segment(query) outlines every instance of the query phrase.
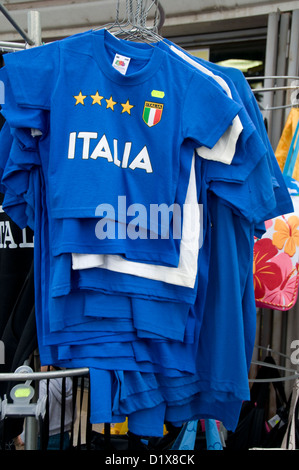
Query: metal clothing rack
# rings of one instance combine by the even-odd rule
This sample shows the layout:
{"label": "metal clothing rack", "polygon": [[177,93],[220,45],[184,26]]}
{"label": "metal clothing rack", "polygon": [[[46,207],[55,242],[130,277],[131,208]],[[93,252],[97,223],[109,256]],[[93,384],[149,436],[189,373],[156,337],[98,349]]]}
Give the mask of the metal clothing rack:
{"label": "metal clothing rack", "polygon": [[[249,379],[249,382],[283,382],[295,380],[299,379],[299,371],[293,368],[290,368],[278,365],[270,364],[264,361],[256,360],[252,360],[251,365],[263,366],[276,369],[280,371],[290,373],[284,377],[267,379]],[[271,349],[269,345],[267,348],[260,345],[255,345],[255,348],[262,351],[263,349],[268,354],[274,354],[285,359],[291,360],[289,356],[273,349]]]}
{"label": "metal clothing rack", "polygon": [[78,368],[76,369],[68,369],[51,371],[43,372],[27,372],[25,369],[23,372],[3,373],[0,374],[0,381],[11,381],[38,380],[58,378],[80,376],[89,374],[89,368]]}
{"label": "metal clothing rack", "polygon": [[[265,81],[274,80],[292,80],[293,84],[281,86],[276,86],[252,88],[252,93],[257,94],[266,92],[289,91],[296,91],[297,89],[299,95],[299,76],[294,76],[280,75],[278,76],[271,76],[251,77],[247,77],[247,81],[249,82],[265,80]],[[299,102],[297,98],[296,102],[291,102],[283,105],[275,106],[269,106],[267,103],[265,107],[259,103],[261,111],[265,111],[274,110],[284,109],[295,106],[298,106]]]}
{"label": "metal clothing rack", "polygon": [[[265,106],[259,102],[258,104],[261,111],[262,112],[266,113],[268,111],[282,110],[286,110],[289,108],[297,107],[299,103],[299,99],[297,98],[293,101],[292,102],[292,97],[290,97],[290,102],[286,104],[282,104],[275,106],[274,106],[267,104]],[[277,91],[284,92],[293,92],[297,91],[297,97],[299,93],[299,83],[298,81],[298,86],[286,86],[263,88],[257,88],[252,90],[254,95],[255,94],[270,92],[272,93]]]}
{"label": "metal clothing rack", "polygon": [[0,2],[0,10],[3,14],[13,26],[16,30],[23,38],[29,45],[34,45],[34,42],[27,34],[15,21],[6,8]]}
{"label": "metal clothing rack", "polygon": [[15,29],[25,41],[24,43],[12,42],[0,41],[0,51],[5,52],[12,52],[20,50],[25,49],[29,47],[37,46],[41,44],[41,30],[40,15],[38,11],[33,10],[28,12],[27,18],[28,30],[28,34],[24,31],[22,27],[16,22],[9,12],[1,2],[0,5],[0,12],[5,16]]}
{"label": "metal clothing rack", "polygon": [[285,377],[266,379],[249,379],[249,382],[285,382],[287,381],[299,379],[299,372],[293,369],[287,368],[277,365],[273,365],[266,363],[268,362],[260,361],[255,361],[255,360],[250,363],[253,365],[263,366],[291,373],[292,374]]}
{"label": "metal clothing rack", "polygon": [[298,80],[299,61],[298,56],[299,32],[299,8],[284,13],[279,10],[268,15],[267,35],[265,57],[264,88],[274,88],[276,89],[263,93],[261,89],[262,98],[261,101],[262,106],[261,109],[263,116],[267,123],[268,136],[273,148],[276,149],[285,122],[288,116],[290,107],[294,104],[293,101],[297,101],[293,94],[296,94],[296,89],[285,89],[277,90],[278,86],[298,85],[298,83],[290,84],[288,80]]}
{"label": "metal clothing rack", "polygon": [[[9,403],[5,394],[3,401],[0,397],[0,421],[2,421],[7,417],[20,418],[24,418],[25,422],[25,433],[26,437],[25,450],[37,450],[38,422],[40,418],[44,419],[46,412],[46,397],[36,398],[36,391],[31,385],[31,381],[39,381],[44,379],[49,380],[56,378],[77,377],[84,377],[89,375],[89,368],[68,369],[43,372],[33,372],[31,368],[25,364],[17,369],[14,373],[0,373],[0,381],[11,382],[20,382],[13,387],[9,393],[13,403]],[[105,431],[107,434],[107,427]]]}

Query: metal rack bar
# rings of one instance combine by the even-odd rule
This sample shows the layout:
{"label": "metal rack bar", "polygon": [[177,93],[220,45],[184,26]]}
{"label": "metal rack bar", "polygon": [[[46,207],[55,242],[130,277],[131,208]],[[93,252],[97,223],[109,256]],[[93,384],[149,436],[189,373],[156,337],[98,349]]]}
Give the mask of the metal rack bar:
{"label": "metal rack bar", "polygon": [[285,105],[269,107],[264,108],[262,105],[259,105],[259,106],[262,112],[263,111],[269,111],[281,109],[286,109],[294,107],[294,104],[289,104]]}
{"label": "metal rack bar", "polygon": [[6,41],[0,41],[0,52],[13,52],[23,50],[30,46],[38,46],[42,43],[41,36],[40,13],[37,11],[29,11],[27,16],[28,30],[28,34],[24,32],[20,26],[16,23],[2,4],[0,2],[0,10],[9,20],[15,28],[25,40],[25,43],[12,42]]}
{"label": "metal rack bar", "polygon": [[0,373],[0,381],[13,381],[34,380],[38,380],[56,378],[69,377],[80,376],[89,374],[89,368],[79,368],[77,369],[69,369],[53,371],[43,372],[37,372],[29,373],[25,372],[17,373]]}
{"label": "metal rack bar", "polygon": [[270,79],[284,79],[299,80],[299,76],[295,76],[283,75],[279,76],[275,75],[272,75],[268,76],[262,76],[250,77],[246,77],[247,81],[259,80]]}
{"label": "metal rack bar", "polygon": [[25,47],[23,48],[18,48],[6,46],[0,46],[0,51],[3,52],[13,52],[20,51],[25,49]]}
{"label": "metal rack bar", "polygon": [[266,92],[271,91],[288,90],[294,90],[298,89],[299,91],[299,83],[298,86],[284,86],[276,87],[262,88],[258,88],[251,90],[254,92]]}
{"label": "metal rack bar", "polygon": [[0,47],[6,47],[18,49],[22,49],[25,48],[25,44],[13,42],[0,41]]}
{"label": "metal rack bar", "polygon": [[40,18],[40,12],[38,11],[33,10],[28,12],[27,18],[28,26],[28,32],[29,34],[32,39],[32,45],[37,46],[41,45],[42,41],[41,23]]}
{"label": "metal rack bar", "polygon": [[3,14],[13,26],[16,30],[26,42],[30,45],[34,45],[34,42],[27,34],[16,22],[12,17],[7,9],[0,3],[0,10]]}
{"label": "metal rack bar", "polygon": [[279,382],[285,382],[289,381],[298,380],[298,374],[294,374],[286,377],[275,378],[267,379],[249,379],[250,384],[251,383],[256,382],[264,383]]}
{"label": "metal rack bar", "polygon": [[271,364],[264,361],[260,361],[254,360],[256,361],[252,361],[252,364],[263,366],[287,372],[290,372],[299,377],[299,375],[297,371],[293,369],[289,368],[288,368],[274,364]]}

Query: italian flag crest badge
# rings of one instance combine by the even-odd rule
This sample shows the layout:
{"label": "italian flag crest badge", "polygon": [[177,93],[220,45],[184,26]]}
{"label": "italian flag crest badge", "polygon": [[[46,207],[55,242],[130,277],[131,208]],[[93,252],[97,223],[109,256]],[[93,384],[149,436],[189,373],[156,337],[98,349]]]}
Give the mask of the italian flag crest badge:
{"label": "italian flag crest badge", "polygon": [[151,127],[159,123],[161,119],[162,115],[163,108],[163,104],[146,101],[144,106],[143,115],[143,119],[146,124],[150,127]]}

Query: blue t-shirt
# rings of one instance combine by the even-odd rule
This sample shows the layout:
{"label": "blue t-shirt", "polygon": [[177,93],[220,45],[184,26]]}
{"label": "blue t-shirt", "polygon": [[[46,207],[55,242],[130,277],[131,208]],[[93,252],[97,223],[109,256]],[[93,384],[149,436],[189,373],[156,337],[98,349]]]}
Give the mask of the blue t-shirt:
{"label": "blue t-shirt", "polygon": [[[180,228],[175,237],[173,231],[173,224],[170,224],[170,236],[164,239],[153,237],[147,230],[133,237],[134,225],[132,225],[130,236],[123,239],[120,246],[113,240],[109,243],[110,236],[108,232],[106,242],[103,246],[99,241],[96,232],[97,225],[105,220],[98,213],[98,219],[82,218],[52,219],[51,228],[52,251],[54,255],[76,252],[91,253],[119,253],[120,249],[122,255],[131,260],[174,266],[179,264],[180,248],[180,242],[183,223],[183,205],[185,201],[185,186],[180,183],[175,203],[175,206],[179,207],[179,218],[182,214],[182,220],[178,220]],[[20,147],[32,151],[27,157],[37,155],[40,161],[28,162],[26,166],[34,164],[42,165],[44,176],[47,181],[50,144],[50,130],[40,137],[32,138],[31,134],[24,126],[38,127],[42,121],[46,124],[49,115],[44,116],[42,111],[29,108],[22,108],[17,105],[12,87],[7,75],[7,70],[5,66],[0,71],[0,76],[6,87],[6,99],[3,114],[11,126],[11,130],[16,136]],[[180,180],[187,181],[190,174],[190,162],[186,161],[180,172]],[[115,226],[112,234],[120,237],[120,233],[126,235],[126,231],[131,224],[126,225],[120,223]],[[184,154],[188,157],[193,154],[193,150],[187,143],[184,147]],[[124,196],[119,204],[127,211],[126,202]],[[24,163],[19,162],[22,167]]]}
{"label": "blue t-shirt", "polygon": [[[210,183],[210,188],[238,214],[257,225],[263,231],[263,222],[268,219],[292,211],[292,202],[269,140],[257,102],[242,72],[233,68],[223,67],[193,56],[184,51],[185,55],[225,80],[231,91],[233,99],[243,105],[239,115],[244,128],[237,143],[235,155],[231,165],[225,166],[218,162],[210,161],[207,173],[207,179]],[[166,39],[165,42],[181,52],[180,48]]]}
{"label": "blue t-shirt", "polygon": [[[221,420],[228,429],[234,430],[238,423],[242,402],[249,399],[248,372],[251,361],[256,331],[256,313],[252,279],[253,233],[253,225],[244,219],[235,215],[232,209],[214,194],[210,192],[209,201],[209,210],[211,218],[211,248],[209,280],[203,319],[198,343],[197,360],[197,380],[193,385],[193,395],[191,399],[185,393],[184,386],[178,391],[177,402],[170,403],[166,410],[166,419],[177,425],[182,424],[185,419],[203,418],[211,416]],[[219,286],[215,292],[214,285]]]}
{"label": "blue t-shirt", "polygon": [[[157,44],[167,53],[181,62],[188,63],[193,69],[195,62],[227,83],[233,99],[242,106],[238,114],[243,125],[243,130],[238,139],[235,153],[232,163],[228,165],[215,161],[209,161],[207,172],[207,179],[210,183],[210,188],[216,194],[237,213],[241,216],[257,225],[256,231],[263,230],[263,222],[269,218],[291,211],[292,204],[283,178],[269,141],[256,100],[243,74],[235,69],[221,67],[193,56],[182,50],[168,40],[165,39]],[[183,55],[178,55],[175,51],[183,52]],[[190,57],[191,63],[185,60]],[[134,42],[129,44],[134,46]]]}
{"label": "blue t-shirt", "polygon": [[[111,420],[120,419],[124,416],[136,413],[142,409],[144,414],[149,406],[165,402],[166,409],[158,414],[152,427],[152,432],[158,434],[157,428],[158,416],[165,418],[165,411],[167,419],[176,423],[188,417],[191,409],[193,416],[203,412],[205,416],[217,418],[221,417],[229,430],[234,425],[236,413],[239,409],[239,401],[230,397],[231,392],[222,394],[221,406],[212,407],[211,402],[206,400],[205,395],[210,393],[204,391],[203,381],[198,379],[197,375],[182,376],[178,377],[174,369],[161,368],[160,358],[163,358],[162,364],[168,365],[177,361],[175,367],[192,366],[192,361],[187,362],[184,353],[188,352],[182,343],[177,349],[183,349],[179,356],[171,356],[171,350],[165,342],[159,342],[156,349],[152,344],[150,348],[146,348],[146,343],[119,344],[116,341],[108,346],[100,343],[93,343],[94,338],[87,336],[85,347],[82,333],[76,337],[75,330],[72,334],[73,344],[64,345],[68,337],[63,331],[56,349],[57,358],[53,353],[53,346],[51,356],[52,362],[69,367],[91,366],[92,388],[92,422],[97,422],[111,416]],[[103,377],[108,361],[112,368],[125,364],[133,370],[124,374],[126,379],[122,379],[121,387],[136,387],[136,377],[133,375],[135,366],[135,373],[140,370],[147,371],[142,374],[144,387],[152,384],[151,390],[137,392],[136,388],[134,396],[130,395],[120,402],[119,408],[115,408],[113,414],[107,406],[109,401],[105,401],[105,410],[100,410],[97,404],[99,399],[99,392],[101,397],[111,394],[112,386],[107,383],[106,389],[103,382],[98,383],[99,377]],[[153,379],[151,373],[156,360],[156,369],[161,372],[156,377],[156,387],[152,385]],[[71,308],[81,306],[77,298],[74,303],[64,304]],[[146,420],[140,428],[136,425],[132,429],[138,430],[145,429]],[[189,346],[189,350],[192,355],[196,354],[196,348]],[[163,378],[170,374],[167,385]],[[210,394],[210,400],[215,400],[215,393]],[[42,248],[44,253],[46,247],[45,239]],[[45,337],[41,336],[39,340],[43,343]],[[95,365],[104,369],[94,369]],[[241,356],[235,355],[239,362]],[[42,328],[44,332],[45,325],[43,323]],[[218,229],[222,233],[223,227]],[[227,400],[223,397],[227,394]],[[40,189],[37,184],[38,193]],[[41,351],[43,358],[43,347]],[[135,358],[139,359],[137,364]]]}
{"label": "blue t-shirt", "polygon": [[[68,294],[71,290],[71,286],[72,282],[81,288],[85,288],[98,289],[105,293],[129,294],[134,295],[142,299],[161,299],[178,302],[183,302],[188,304],[193,303],[196,296],[196,289],[183,288],[156,281],[152,281],[124,274],[120,276],[116,273],[95,269],[80,273],[72,273],[71,268],[71,260],[69,255],[64,252],[61,256],[51,257],[52,269],[52,274],[51,291],[54,296],[58,296]],[[47,176],[47,157],[49,149],[48,145],[49,143],[48,135],[44,138],[40,139],[31,137],[31,142],[28,143],[28,134],[24,137],[24,127],[19,135],[19,128],[15,133],[17,132],[20,139],[23,139],[23,146],[27,146],[30,151],[25,154],[30,168],[34,158],[35,152],[31,150],[38,143],[37,147],[41,158],[43,173]],[[16,108],[17,123],[23,122],[23,126],[30,125],[30,120],[27,122],[27,109],[17,107],[12,96],[8,94],[9,87],[7,87],[7,101],[8,112],[4,111],[4,114],[8,116],[11,123],[13,126],[14,120],[12,109]],[[49,220],[51,233],[51,243],[52,247],[56,239],[56,233],[53,227],[53,223],[56,227],[57,218]],[[79,242],[82,243],[82,234],[93,234],[92,230],[88,231],[85,226],[85,232],[78,232]],[[200,161],[197,161],[198,171],[198,186],[200,191]],[[25,164],[25,157],[21,155],[18,161],[23,161],[23,167]],[[69,220],[71,226],[77,222],[73,219]],[[5,71],[2,69],[2,78],[4,78]],[[17,159],[17,151],[12,158]],[[86,219],[86,227],[91,219]],[[69,236],[69,230],[66,233],[66,240]],[[81,225],[80,219],[76,224]],[[44,189],[48,189],[47,184]],[[53,249],[51,246],[51,251],[53,254]]]}
{"label": "blue t-shirt", "polygon": [[[201,412],[205,415],[206,412],[210,417],[214,416],[219,419],[220,415],[224,417],[223,421],[228,428],[235,422],[236,413],[239,409],[241,398],[246,399],[248,389],[243,387],[244,370],[246,369],[249,355],[244,358],[244,354],[241,343],[244,338],[244,332],[242,328],[239,314],[240,310],[239,305],[243,298],[242,293],[245,289],[244,285],[245,281],[243,279],[240,288],[241,293],[234,297],[234,306],[239,302],[237,311],[233,308],[227,309],[228,301],[231,308],[231,300],[228,295],[230,290],[226,284],[223,287],[221,299],[225,299],[221,305],[219,298],[212,302],[213,293],[212,284],[210,284],[209,299],[207,305],[212,310],[206,309],[207,315],[205,316],[206,322],[210,319],[209,326],[205,323],[206,341],[202,343],[204,350],[204,354],[211,353],[210,343],[214,343],[215,328],[218,328],[219,336],[222,331],[225,333],[221,342],[220,341],[216,351],[212,352],[209,364],[204,371],[201,366],[206,363],[202,360],[205,356],[198,356],[199,370],[201,373],[199,381],[194,386],[194,382],[188,384],[187,380],[183,379],[179,382],[177,378],[172,384],[168,383],[168,386],[163,395],[164,400],[168,399],[167,417],[173,422],[178,422],[189,416],[188,412],[192,409],[191,417]],[[224,222],[220,223],[220,218],[222,213],[222,221],[230,221],[227,217],[227,213],[222,211],[220,206],[220,212],[214,220],[214,227],[219,227],[219,240],[216,251],[215,241],[213,238],[213,247],[214,256],[212,260],[212,267],[215,272],[215,276],[220,274],[221,270],[217,269],[218,265],[229,267],[237,266],[239,262],[242,269],[245,266],[242,260],[238,258],[237,253],[234,253],[234,258],[237,262],[232,263],[232,258],[227,255],[232,253],[233,248],[224,253],[223,246],[221,243],[221,230],[225,228]],[[227,369],[219,370],[215,368],[220,366],[218,361],[219,353],[223,355],[223,342],[231,330],[232,320],[238,341],[232,348],[228,348],[228,350],[223,357],[223,360],[230,358],[234,367],[228,372],[232,375],[227,375]],[[222,396],[222,400],[217,399],[217,392],[210,394],[209,401],[204,394],[208,395],[210,392],[210,384],[213,383],[215,387],[221,383],[221,379],[223,379],[222,385],[229,387],[232,382],[239,386],[239,390],[233,389],[236,394],[232,399],[231,389],[227,390],[221,390]],[[66,364],[80,365],[87,364],[86,357],[81,356],[81,358],[74,358],[66,362]],[[216,315],[219,306],[221,306],[221,312],[229,313],[233,317],[217,317],[209,315],[210,310]],[[161,392],[161,387],[155,391],[155,397],[152,401],[148,400],[147,404],[151,403],[153,405],[158,398],[157,391]],[[97,362],[96,358],[92,364],[91,360],[88,364],[93,365],[102,363],[102,368],[104,363],[99,356]],[[234,246],[234,236],[229,236],[230,247]],[[241,246],[240,253],[248,253],[248,246],[245,248]],[[129,410],[129,402],[127,401],[127,407],[124,406],[117,411]],[[225,415],[229,407],[226,405],[229,401],[232,407],[225,419]],[[70,350],[58,350],[58,354],[61,358],[61,353],[65,354]],[[194,400],[190,401],[192,389],[194,396]],[[245,343],[249,337],[253,334],[248,332]],[[240,364],[243,371],[239,376],[239,370]],[[231,227],[229,235],[235,235]],[[147,352],[138,350],[139,354],[144,354]],[[201,398],[201,405],[195,400],[199,400],[199,395]],[[118,364],[115,360],[115,365],[120,364],[121,359],[119,359]],[[223,256],[216,262],[217,256]],[[246,274],[242,274],[242,279],[246,278]],[[88,349],[85,349],[84,354],[88,354]],[[176,390],[176,401],[173,397]],[[248,257],[245,265],[248,267]],[[224,280],[221,276],[221,284]],[[136,403],[140,403],[135,397]],[[219,303],[215,306],[216,300]],[[96,400],[92,403],[96,405]],[[226,297],[224,295],[226,288]],[[242,354],[236,354],[237,351]],[[206,350],[203,345],[207,346]],[[125,356],[129,359],[129,355]],[[177,387],[180,383],[180,388]],[[170,399],[172,395],[172,402]]]}
{"label": "blue t-shirt", "polygon": [[[134,348],[134,355],[131,347],[127,344],[123,345],[113,344],[113,351],[108,351],[109,347],[101,347],[101,342],[105,333],[101,332],[101,338],[97,336],[100,332],[93,335],[87,329],[88,335],[81,334],[85,326],[90,326],[90,323],[81,323],[79,327],[80,335],[76,336],[76,329],[70,331],[66,330],[53,341],[53,335],[47,336],[47,325],[44,324],[45,318],[41,318],[42,326],[41,324],[42,331],[39,336],[40,340],[40,348],[41,356],[44,361],[58,364],[66,366],[95,365],[99,367],[107,367],[109,363],[112,368],[125,366],[132,369],[152,371],[153,369],[158,370],[162,373],[177,376],[179,372],[175,370],[179,367],[185,369],[185,364],[192,368],[192,362],[189,355],[188,360],[182,352],[183,343],[179,348],[179,356],[176,355],[173,359],[174,369],[168,368],[163,368],[154,362],[155,356],[162,357],[166,360],[168,365],[172,357],[171,350],[175,348],[172,344],[168,350],[167,344],[158,343],[156,349],[153,345],[149,348],[144,349],[145,344],[140,351],[141,344],[133,344],[137,350],[138,356]],[[173,333],[176,319],[180,320],[175,313],[175,306],[167,306],[169,314],[173,324],[169,329],[170,318],[165,319],[165,326],[161,321],[164,317],[159,317],[163,312],[162,304],[155,303],[155,313],[158,319],[152,318],[152,319],[158,329],[160,328],[160,333],[164,332],[168,337],[168,332]],[[141,326],[143,337],[149,338],[146,330],[150,327],[153,304],[146,301],[148,310],[146,310],[144,301],[139,300],[139,310],[142,314],[135,318],[138,323],[137,329]],[[63,315],[65,311],[76,317],[76,309],[80,309],[81,305],[76,297],[75,303],[70,302],[70,298],[63,298],[66,302],[60,310],[56,306],[55,313]],[[93,422],[103,421],[105,415],[103,411],[100,415],[98,405],[99,397],[97,394],[92,404],[93,408],[92,418]],[[134,400],[134,407],[130,408],[126,402],[122,403],[121,411],[132,409],[134,410],[142,403],[144,404],[145,397],[135,395]],[[17,154],[13,152],[14,159],[22,162],[26,167],[26,160],[31,164],[33,159],[29,152],[23,158],[16,158]],[[122,333],[121,341],[128,341],[135,338],[126,336]],[[95,360],[91,360],[87,357],[88,351],[92,352],[93,356],[97,356]],[[116,335],[112,338],[106,334],[106,341],[117,340]],[[150,401],[149,394],[146,394],[146,400],[152,407],[154,402]],[[152,424],[152,432],[157,433],[156,422]],[[195,349],[189,345],[189,354],[194,355]],[[118,310],[119,306],[114,297],[113,304],[114,308]],[[99,296],[98,301],[103,308],[103,297]],[[64,344],[72,342],[71,350]],[[92,394],[97,385],[92,382]],[[101,396],[104,394],[103,385],[101,381]],[[158,388],[153,395],[161,395]],[[45,241],[42,246],[44,252],[46,247]],[[136,357],[139,357],[138,363],[136,365]],[[107,413],[107,402],[105,402],[105,408]],[[93,373],[92,378],[99,375]],[[92,343],[96,338],[97,344]],[[116,419],[115,412],[112,420]],[[57,347],[53,349],[53,342]],[[113,352],[115,357],[109,356]],[[71,352],[71,356],[65,355]],[[140,429],[138,426],[132,429]],[[83,348],[84,340],[86,347]],[[40,224],[45,227],[43,222]],[[177,327],[176,332],[180,331]],[[160,321],[159,325],[156,320]],[[90,311],[85,312],[90,314]],[[115,329],[115,324],[112,328]],[[93,331],[95,329],[93,324]]]}
{"label": "blue t-shirt", "polygon": [[[104,334],[111,342],[111,332],[128,332],[136,334],[122,338],[115,336],[117,340],[127,341],[137,339],[136,332],[140,329],[143,338],[152,338],[156,339],[156,335],[174,340],[184,341],[189,334],[189,343],[193,342],[194,338],[190,341],[191,333],[185,331],[188,314],[190,306],[186,305],[182,306],[178,303],[172,305],[138,299],[133,308],[133,320],[131,303],[129,299],[121,296],[116,296],[79,292],[75,292],[57,299],[49,299],[49,323],[48,334],[45,326],[43,340],[48,345],[63,343],[76,344],[79,338],[81,345],[83,340],[96,340],[102,343]],[[27,162],[35,161],[31,154],[18,147],[13,147],[11,153],[13,159],[21,162],[24,168]],[[105,323],[104,318],[113,318],[112,324]],[[60,329],[64,333],[50,334]],[[169,324],[172,319],[173,324],[170,328],[164,326]],[[74,332],[87,332],[76,336]],[[12,175],[9,180],[13,188]],[[44,239],[44,250],[47,244]],[[47,322],[45,315],[42,321]],[[108,334],[104,333],[108,326]],[[26,174],[26,170],[20,173]],[[39,188],[40,193],[43,188]],[[161,317],[165,323],[161,322]],[[48,260],[47,264],[51,264]]]}
{"label": "blue t-shirt", "polygon": [[[52,331],[62,328],[66,325],[70,326],[80,324],[81,331],[83,328],[82,324],[85,320],[87,324],[88,331],[95,330],[95,318],[112,317],[132,320],[132,308],[130,299],[119,295],[118,296],[106,295],[99,293],[96,295],[91,292],[87,292],[80,293],[74,292],[67,296],[54,299],[50,299],[51,310],[52,314],[50,320],[53,324]],[[177,339],[176,335],[181,335],[181,341],[184,335],[185,324],[190,306],[187,304],[182,305],[178,303],[166,306],[155,301],[155,314],[157,318],[164,312],[170,316],[168,321],[164,316],[167,325],[171,317],[172,319],[178,317],[178,322],[168,329],[171,338]],[[134,319],[145,333],[146,329],[154,334],[168,335],[165,327],[158,323],[156,319],[150,314],[146,314],[145,312],[151,312],[153,305],[151,301],[139,299],[134,310],[138,312],[143,312]],[[9,189],[18,191],[20,178],[23,174],[24,178],[22,182],[23,190],[19,195],[22,201],[22,194],[25,190],[25,185],[29,185],[28,172],[19,168],[19,173],[10,173],[8,182],[10,183]],[[13,145],[11,151],[12,158],[21,162],[23,157],[23,167],[27,161],[32,161],[31,152],[24,152],[18,145]],[[68,263],[63,265],[65,269],[61,274],[70,277],[71,265]],[[86,321],[82,312],[94,318]],[[130,331],[133,325],[129,323]],[[124,323],[121,326],[124,331]],[[47,264],[51,265],[50,259]],[[103,328],[102,322],[99,327]],[[114,319],[114,326],[117,324]],[[35,173],[31,172],[31,177]],[[16,163],[12,164],[17,167]],[[10,167],[12,163],[10,159]]]}
{"label": "blue t-shirt", "polygon": [[[260,220],[266,220],[293,211],[293,205],[288,190],[287,186],[280,169],[272,147],[268,137],[262,114],[260,110],[256,99],[249,85],[242,72],[234,68],[226,67],[222,67],[216,64],[211,64],[201,59],[197,59],[202,63],[216,72],[224,74],[233,84],[239,95],[245,109],[247,113],[254,125],[267,151],[266,154],[267,163],[272,181],[273,188],[276,202],[276,206],[267,212],[267,206],[261,205],[260,212],[262,216]],[[260,172],[262,176],[260,186],[262,189],[267,186],[263,183],[264,173]],[[258,180],[259,177],[257,173],[254,177]],[[254,194],[254,188],[251,193]]]}
{"label": "blue t-shirt", "polygon": [[[171,350],[175,346],[172,344],[169,349],[164,341],[156,344],[157,349],[151,345],[150,349],[145,347],[146,343],[134,343],[134,356],[132,349],[128,344],[120,345],[115,342],[107,347],[107,344],[101,351],[100,340],[97,344],[93,344],[94,338],[89,337],[85,347],[82,339],[84,336],[81,332],[76,341],[76,336],[73,331],[72,335],[73,345],[70,349],[66,346],[57,347],[57,359],[53,353],[53,347],[50,355],[44,356],[45,350],[51,350],[44,343],[45,339],[43,335],[39,336],[42,358],[52,359],[52,363],[63,365],[74,366],[94,364],[104,367],[107,366],[107,361],[119,367],[120,363],[128,365],[129,359],[131,363],[130,367],[139,369],[152,370],[151,364],[155,364],[163,375],[171,374],[171,370],[166,370],[171,364],[171,359],[176,368],[179,367],[186,369],[186,365],[192,368],[192,361],[186,359],[184,352],[187,352],[182,342],[178,347],[181,355],[172,357]],[[134,400],[129,397],[121,402],[120,409],[113,414],[113,420],[117,419],[121,412],[126,415],[132,412],[132,416],[141,406],[145,407],[145,402],[149,406],[153,406],[161,395],[160,389],[157,382],[157,388],[145,393],[144,391],[137,394],[136,383],[136,377],[129,375],[129,380],[126,373],[126,388],[130,387],[131,379],[134,386]],[[94,398],[92,402],[92,421],[97,422],[109,414],[107,410],[108,401],[104,401],[106,410],[100,413],[98,405],[99,401],[98,391],[97,387],[99,384],[94,382],[96,377],[103,376],[104,371],[95,370],[91,368],[92,386],[92,394]],[[74,303],[68,302],[66,298],[64,307],[72,308],[73,315],[76,307],[81,308],[78,296]],[[100,392],[101,397],[106,396],[106,390],[102,381],[101,382]],[[152,425],[152,432],[157,436],[157,419]],[[163,358],[163,361],[168,365],[166,369],[159,366],[159,358]],[[64,333],[60,338],[60,344],[66,342],[68,336]],[[97,356],[97,360],[91,362],[87,355],[88,353]],[[192,342],[189,346],[189,350],[192,355],[196,354],[196,349],[191,346]],[[147,372],[144,384],[148,386],[148,380],[153,381]],[[132,428],[140,431],[146,427],[144,422],[141,427],[136,426]],[[178,392],[177,384],[174,382],[171,387]],[[42,247],[45,252],[46,246],[45,239]],[[43,332],[45,327],[42,318],[42,323],[41,327]],[[168,387],[168,396],[171,397],[172,393]],[[139,358],[139,365],[136,365],[136,358]],[[115,360],[108,355],[113,353]],[[112,391],[110,390],[107,383],[107,393]],[[161,417],[163,423],[164,417],[164,413]],[[194,386],[192,380],[190,385]],[[176,377],[177,372],[173,371]],[[101,297],[97,300],[101,302]],[[66,355],[71,352],[71,356]],[[152,414],[151,419],[155,419]],[[42,224],[43,229],[46,226]],[[39,304],[37,301],[37,309]],[[156,359],[154,355],[158,355]]]}
{"label": "blue t-shirt", "polygon": [[[92,411],[91,416],[92,422],[106,421],[112,420],[112,410],[113,406],[109,400],[117,392],[108,377],[111,379],[115,372],[90,368],[91,387],[92,397]],[[122,376],[122,390],[126,389],[129,394],[131,386],[131,381],[135,388],[134,406],[126,400],[122,400],[121,410],[117,407],[113,417],[122,421],[131,412],[135,413],[143,407],[147,405],[152,407],[161,401],[161,395],[159,390],[153,390],[153,385],[154,381],[151,374],[147,374],[144,379],[136,377],[130,375],[125,382]],[[56,364],[68,367],[77,366],[73,358],[71,361],[64,361],[59,360],[60,353],[58,348],[54,348],[45,344],[44,330],[45,326],[43,322],[43,318],[37,314],[37,321],[39,345],[41,358],[46,363]],[[41,263],[44,258],[39,256],[39,248],[42,248],[43,252],[47,250],[47,243],[38,236],[45,233],[37,224],[35,228],[39,230],[36,232],[35,257],[35,268],[36,275],[35,279],[36,291],[36,311],[40,313],[43,308],[43,300],[39,293],[43,279],[44,280]],[[42,207],[42,202],[40,199],[42,186],[39,186],[41,182],[38,177],[39,173],[35,169],[31,172],[36,176],[35,180],[37,193],[37,198],[32,198],[31,205],[35,199],[38,204],[36,211],[38,216]],[[161,432],[158,423],[164,422],[164,414],[158,414],[154,420],[152,431],[158,435]],[[139,433],[141,428],[134,427],[134,418],[131,426]],[[76,307],[73,303],[68,303],[68,308]],[[14,189],[13,177],[11,174],[10,181]],[[98,403],[103,403],[104,407],[102,410]],[[125,357],[125,348],[122,348],[122,353]],[[22,196],[18,195],[19,203],[22,199]],[[119,356],[120,350],[114,352]],[[85,366],[89,363],[84,359]],[[16,206],[18,204],[17,199],[15,199]],[[80,309],[81,304],[76,303]],[[124,411],[124,416],[119,414]],[[6,164],[3,159],[3,166]],[[72,339],[75,341],[75,334]],[[107,348],[105,354],[108,355]],[[78,301],[78,297],[74,300]],[[27,154],[24,163],[26,162]]]}
{"label": "blue t-shirt", "polygon": [[[170,224],[149,217],[151,209],[163,204],[170,208],[174,202],[180,178],[180,158],[184,155],[191,163],[192,153],[184,154],[180,149],[188,142],[192,142],[194,147],[201,145],[211,147],[217,142],[242,107],[230,99],[215,85],[203,75],[172,58],[158,47],[138,50],[114,38],[106,30],[78,37],[70,41],[63,41],[24,52],[26,57],[21,53],[6,55],[7,70],[19,105],[50,111],[50,151],[48,173],[49,195],[49,209],[52,218],[94,218],[102,212],[95,213],[100,204],[107,204],[114,209],[108,216],[121,222],[124,215],[119,209],[119,196],[125,196],[127,205],[141,204],[146,213],[139,214],[138,222],[141,227],[165,234]],[[116,52],[129,56],[131,60],[127,74],[123,76],[111,65]],[[100,244],[103,253],[105,242],[111,251],[115,243],[121,253],[121,240],[99,240],[94,249]],[[62,101],[64,113],[60,113]],[[175,75],[177,80],[168,80]],[[89,181],[88,190],[84,181]],[[32,80],[36,81],[36,86],[32,86]],[[81,242],[78,252],[83,249]],[[87,77],[85,70],[91,71]]]}

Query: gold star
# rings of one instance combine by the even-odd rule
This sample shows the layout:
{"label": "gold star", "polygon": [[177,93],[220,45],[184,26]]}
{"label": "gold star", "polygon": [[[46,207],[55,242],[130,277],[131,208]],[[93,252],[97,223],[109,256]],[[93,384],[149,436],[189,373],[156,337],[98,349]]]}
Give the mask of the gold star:
{"label": "gold star", "polygon": [[76,99],[76,105],[80,104],[79,103],[83,105],[84,105],[84,101],[87,96],[81,94],[83,93],[80,91],[79,95],[73,97]]}
{"label": "gold star", "polygon": [[103,96],[100,96],[98,92],[98,90],[95,95],[91,95],[91,96],[93,99],[92,105],[97,104],[101,105],[101,101],[103,98]]}
{"label": "gold star", "polygon": [[118,103],[116,102],[114,102],[112,98],[112,95],[109,99],[108,101],[106,98],[107,105],[107,109],[109,108],[113,110],[114,112],[114,105]]}
{"label": "gold star", "polygon": [[131,114],[131,108],[135,107],[132,104],[131,106],[128,99],[127,102],[124,104],[121,103],[121,105],[123,108],[122,113],[127,112],[129,114]]}

